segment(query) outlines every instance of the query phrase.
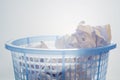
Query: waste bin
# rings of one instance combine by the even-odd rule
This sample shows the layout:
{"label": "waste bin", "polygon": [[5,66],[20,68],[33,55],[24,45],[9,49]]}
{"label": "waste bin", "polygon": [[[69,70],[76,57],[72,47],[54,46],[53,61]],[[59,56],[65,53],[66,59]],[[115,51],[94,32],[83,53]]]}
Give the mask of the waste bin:
{"label": "waste bin", "polygon": [[49,49],[33,48],[29,47],[31,44],[38,43],[41,41],[53,41],[53,42],[59,37],[57,36],[34,36],[32,37],[27,37],[9,41],[5,44],[6,49],[10,50],[11,52],[14,70],[15,80],[106,80],[107,67],[109,52],[110,50],[115,48],[116,46],[116,44],[112,43],[103,47],[94,48],[90,48],[72,49]]}

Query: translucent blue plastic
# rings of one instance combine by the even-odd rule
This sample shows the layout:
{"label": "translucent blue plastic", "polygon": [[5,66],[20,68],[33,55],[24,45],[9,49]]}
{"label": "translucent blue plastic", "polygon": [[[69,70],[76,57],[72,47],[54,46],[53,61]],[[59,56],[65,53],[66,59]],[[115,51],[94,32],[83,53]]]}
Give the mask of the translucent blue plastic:
{"label": "translucent blue plastic", "polygon": [[11,51],[12,55],[13,64],[15,76],[15,80],[106,80],[107,67],[108,59],[108,54],[110,50],[115,48],[116,46],[116,44],[112,44],[102,47],[94,48],[76,49],[40,49],[36,48],[22,47],[22,45],[26,45],[29,46],[29,44],[42,41],[53,41],[57,39],[59,37],[57,36],[38,36],[36,37],[31,37],[23,38],[7,42],[5,45],[6,48]]}

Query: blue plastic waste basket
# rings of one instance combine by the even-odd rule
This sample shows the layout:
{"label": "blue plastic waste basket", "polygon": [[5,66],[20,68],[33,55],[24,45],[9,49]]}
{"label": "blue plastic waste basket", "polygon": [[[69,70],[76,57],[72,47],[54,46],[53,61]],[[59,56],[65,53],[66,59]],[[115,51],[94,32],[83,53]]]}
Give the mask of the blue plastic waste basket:
{"label": "blue plastic waste basket", "polygon": [[116,46],[116,44],[110,43],[112,44],[102,47],[95,48],[73,49],[49,49],[31,48],[29,46],[30,44],[35,43],[42,41],[54,41],[59,37],[57,36],[36,36],[32,37],[28,37],[15,40],[9,41],[5,44],[6,49],[10,50],[11,52],[14,70],[15,78],[15,80],[106,80],[107,67],[109,52],[110,50],[115,48]]}

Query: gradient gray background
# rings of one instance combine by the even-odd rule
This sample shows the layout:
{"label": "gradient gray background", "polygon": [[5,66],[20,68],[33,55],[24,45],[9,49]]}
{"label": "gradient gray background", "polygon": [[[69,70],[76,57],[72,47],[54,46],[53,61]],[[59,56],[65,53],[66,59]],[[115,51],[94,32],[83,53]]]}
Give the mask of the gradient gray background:
{"label": "gradient gray background", "polygon": [[111,51],[110,54],[108,67],[107,80],[120,80],[120,49],[119,45],[120,39],[120,22],[119,24],[120,18],[120,1],[118,0],[0,0],[0,80],[14,80],[14,76],[11,56],[9,51],[4,48],[4,45],[6,41],[12,39],[21,37],[25,36],[40,35],[57,34],[59,35],[68,33],[73,32],[78,24],[81,20],[85,20],[88,24],[93,25],[101,25],[105,24],[110,23],[112,31],[112,41],[117,43],[117,48]]}

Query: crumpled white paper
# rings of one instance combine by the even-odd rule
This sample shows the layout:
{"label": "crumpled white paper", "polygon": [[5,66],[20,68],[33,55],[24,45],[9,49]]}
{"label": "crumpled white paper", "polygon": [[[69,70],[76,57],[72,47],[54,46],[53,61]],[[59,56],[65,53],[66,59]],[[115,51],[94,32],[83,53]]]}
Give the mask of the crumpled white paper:
{"label": "crumpled white paper", "polygon": [[38,42],[40,43],[34,44],[32,44],[28,47],[35,48],[41,48],[44,49],[42,48],[47,49],[48,48],[47,44],[43,41]]}
{"label": "crumpled white paper", "polygon": [[57,39],[55,44],[56,48],[63,48],[61,49],[66,48],[91,48],[100,47],[110,44],[111,40],[111,33],[110,26],[109,24],[101,26],[94,26],[86,25],[84,21],[82,21],[78,26],[75,33],[74,33],[70,35],[66,35],[61,37]]}
{"label": "crumpled white paper", "polygon": [[110,25],[108,24],[103,26],[98,26],[93,29],[95,29],[96,37],[96,47],[99,47],[107,45],[111,43],[111,32]]}

